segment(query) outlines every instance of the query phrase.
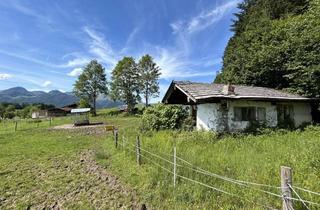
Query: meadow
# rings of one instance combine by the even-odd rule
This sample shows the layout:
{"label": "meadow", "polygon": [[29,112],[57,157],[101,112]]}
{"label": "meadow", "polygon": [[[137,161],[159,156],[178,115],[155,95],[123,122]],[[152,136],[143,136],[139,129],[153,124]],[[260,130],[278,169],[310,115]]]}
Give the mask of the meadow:
{"label": "meadow", "polygon": [[[69,209],[90,209],[103,208],[116,209],[120,208],[119,203],[126,204],[131,202],[127,195],[118,195],[112,199],[107,196],[116,193],[105,186],[91,174],[83,172],[81,164],[76,164],[82,152],[90,150],[95,152],[94,157],[99,166],[115,176],[126,186],[136,194],[136,199],[139,204],[145,203],[150,209],[266,209],[270,207],[281,210],[282,199],[267,193],[280,194],[280,166],[290,166],[293,170],[293,186],[301,187],[320,193],[320,158],[319,154],[320,146],[320,127],[314,126],[309,127],[304,130],[290,131],[270,131],[261,135],[227,135],[222,137],[210,132],[190,132],[169,130],[165,131],[143,133],[139,132],[140,117],[136,116],[112,116],[108,110],[101,110],[98,117],[92,118],[95,122],[102,121],[117,126],[119,130],[119,147],[115,148],[113,136],[111,132],[96,135],[91,133],[75,132],[63,130],[51,130],[52,126],[71,123],[71,118],[55,118],[51,125],[47,120],[40,123],[22,122],[14,132],[14,122],[1,123],[0,132],[0,209],[7,209],[16,208],[20,209],[45,207],[50,208],[58,201],[63,200],[61,207]],[[136,139],[139,134],[141,142],[142,163],[139,167],[136,161],[135,147]],[[176,187],[173,186],[172,163],[174,146],[177,151],[177,174]],[[302,191],[297,191],[302,198],[320,204],[320,196]],[[237,182],[231,182],[229,179],[269,185],[269,186],[242,185]],[[213,176],[207,173],[199,173],[198,167],[222,177]],[[295,202],[295,209],[305,209],[301,202]],[[310,205],[311,210],[320,208],[315,205]],[[74,194],[82,185],[84,189]],[[204,182],[207,186],[199,184]]]}

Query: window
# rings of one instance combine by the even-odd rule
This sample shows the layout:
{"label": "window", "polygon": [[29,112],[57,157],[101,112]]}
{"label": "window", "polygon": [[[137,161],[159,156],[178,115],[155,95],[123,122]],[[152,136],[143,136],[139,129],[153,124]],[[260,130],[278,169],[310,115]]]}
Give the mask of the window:
{"label": "window", "polygon": [[266,121],[266,108],[262,107],[258,107],[257,110],[257,120],[260,121]]}
{"label": "window", "polygon": [[237,121],[265,121],[266,119],[266,109],[263,107],[234,107],[234,120]]}
{"label": "window", "polygon": [[278,104],[277,106],[277,110],[278,126],[284,128],[293,128],[294,126],[294,110],[292,105],[286,104]]}

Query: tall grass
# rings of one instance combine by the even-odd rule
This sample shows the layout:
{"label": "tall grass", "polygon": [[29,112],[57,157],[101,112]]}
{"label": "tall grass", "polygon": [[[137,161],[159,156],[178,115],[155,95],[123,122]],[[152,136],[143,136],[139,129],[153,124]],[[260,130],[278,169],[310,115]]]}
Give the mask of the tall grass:
{"label": "tall grass", "polygon": [[[280,186],[280,166],[284,165],[292,168],[294,172],[293,179],[293,185],[320,192],[320,127],[309,127],[305,131],[277,132],[256,136],[246,135],[218,137],[209,132],[191,132],[169,131],[152,132],[141,134],[138,129],[140,121],[140,117],[121,117],[105,115],[101,115],[90,119],[94,122],[103,122],[114,125],[119,128],[119,143],[122,143],[122,137],[125,136],[126,150],[120,146],[116,149],[113,142],[113,138],[109,132],[104,136],[84,136],[75,132],[61,131],[49,132],[49,121],[43,121],[38,125],[24,121],[18,123],[18,130],[14,133],[14,121],[8,121],[0,126],[0,177],[7,177],[0,180],[0,197],[4,195],[9,197],[17,191],[19,196],[32,192],[36,187],[34,180],[39,172],[34,166],[38,167],[43,171],[55,171],[55,164],[63,161],[67,164],[82,150],[93,149],[97,151],[97,161],[113,173],[119,176],[121,180],[136,189],[139,195],[147,204],[155,209],[266,209],[256,203],[259,203],[281,209],[281,199],[266,194],[250,188],[241,186],[215,178],[197,173],[191,170],[182,162],[178,160],[178,164],[186,167],[177,167],[177,174],[196,180],[237,195],[241,198],[231,196],[178,178],[176,188],[173,187],[173,175],[155,165],[153,161],[172,171],[173,165],[154,157],[143,151],[142,165],[138,166],[135,159],[134,144],[138,135],[140,136],[142,149],[158,154],[169,160],[173,160],[173,147],[177,147],[177,155],[198,167],[223,176],[235,179],[266,184],[274,186]],[[75,180],[75,186],[80,182],[78,177],[69,176],[67,181],[61,175],[53,173],[52,179],[41,188],[41,192],[54,189],[63,194],[63,186],[68,184],[70,180]],[[300,195],[305,199],[320,203],[320,197],[299,191]],[[51,126],[73,122],[70,118],[55,118]],[[24,204],[44,199],[40,197],[36,199],[23,197],[16,201]],[[279,190],[271,188],[260,188],[274,193],[281,194]],[[32,171],[24,174],[20,168],[25,168]],[[296,209],[303,209],[302,205],[295,202]]]}
{"label": "tall grass", "polygon": [[[303,187],[320,192],[320,157],[318,153],[320,146],[320,127],[309,127],[306,131],[278,132],[257,136],[245,135],[236,137],[228,136],[219,139],[211,132],[190,132],[162,131],[140,136],[142,148],[172,160],[172,152],[174,145],[177,149],[177,155],[199,167],[226,177],[275,186],[280,186],[280,166],[290,166],[294,171],[294,185]],[[111,146],[113,140],[109,139],[104,148],[105,152],[109,154],[110,159],[99,159],[102,163],[107,165],[126,181],[137,187],[146,201],[157,208],[168,209],[174,208],[179,209],[265,209],[260,204],[280,208],[282,203],[281,199],[250,188],[230,183],[213,177],[202,175],[184,167],[178,167],[178,174],[207,184],[239,196],[241,199],[180,179],[176,188],[173,188],[173,175],[163,170],[147,159],[149,158],[166,168],[172,171],[172,165],[150,155],[142,150],[142,155],[148,158],[142,157],[143,163],[141,167],[136,167],[134,147],[116,150]],[[120,141],[123,134],[127,140],[126,145],[135,145],[136,128],[125,133],[120,131]],[[303,192],[299,192],[302,197],[320,203],[320,197],[311,195]],[[266,188],[260,188],[280,195],[280,189]],[[296,202],[296,209],[303,209],[302,205]],[[177,163],[183,165],[181,161]]]}

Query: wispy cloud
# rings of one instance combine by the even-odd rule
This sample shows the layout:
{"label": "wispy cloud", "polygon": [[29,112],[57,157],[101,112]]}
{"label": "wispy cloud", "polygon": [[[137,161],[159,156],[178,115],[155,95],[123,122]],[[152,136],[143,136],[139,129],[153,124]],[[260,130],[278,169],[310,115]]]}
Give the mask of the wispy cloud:
{"label": "wispy cloud", "polygon": [[121,55],[126,53],[131,49],[131,45],[136,38],[141,28],[139,27],[134,27],[134,28],[128,36],[127,40],[126,41],[125,46],[121,49],[120,53]]}
{"label": "wispy cloud", "polygon": [[22,53],[7,52],[7,51],[0,50],[0,54],[20,59],[37,64],[48,67],[53,68],[65,68],[82,66],[86,64],[90,61],[90,58],[84,57],[78,57],[71,59],[65,63],[59,64],[52,63],[48,62],[38,59],[32,57],[24,54]]}
{"label": "wispy cloud", "polygon": [[239,2],[240,4],[240,0],[233,0],[226,2],[223,4],[213,8],[210,10],[203,11],[199,14],[191,18],[190,20],[186,21],[179,20],[170,24],[171,27],[173,31],[173,33],[178,33],[182,31],[185,33],[189,33],[190,34],[199,31],[201,31],[209,27],[223,18],[225,14],[229,12],[236,7]]}
{"label": "wispy cloud", "polygon": [[0,80],[7,80],[13,77],[13,75],[12,74],[4,73],[0,73]]}
{"label": "wispy cloud", "polygon": [[86,26],[86,27],[83,28],[84,31],[91,39],[89,43],[89,49],[90,53],[91,53],[97,57],[97,59],[111,66],[115,66],[117,62],[117,57],[118,57],[107,40],[106,40],[102,34],[100,34],[96,31]]}
{"label": "wispy cloud", "polygon": [[57,65],[64,68],[67,67],[75,67],[82,66],[89,63],[91,59],[86,57],[78,57],[74,58],[70,60],[65,64]]}
{"label": "wispy cloud", "polygon": [[22,14],[30,17],[33,18],[44,27],[48,27],[52,29],[54,29],[49,25],[53,24],[53,20],[47,15],[43,13],[42,12],[42,11],[32,9],[29,5],[25,4],[27,2],[25,1],[13,0],[15,1],[0,1],[0,5],[14,10]]}
{"label": "wispy cloud", "polygon": [[74,69],[66,75],[73,77],[79,76],[82,72],[82,68],[74,68]]}
{"label": "wispy cloud", "polygon": [[214,69],[208,71],[204,71],[203,68],[212,67],[221,63],[221,59],[213,56],[202,58],[199,56],[192,56],[194,45],[192,40],[196,32],[204,31],[215,23],[219,21],[229,12],[236,7],[240,0],[232,0],[208,10],[204,10],[197,15],[186,20],[179,20],[171,23],[170,26],[176,39],[176,42],[174,46],[169,48],[161,47],[157,50],[156,60],[162,70],[162,78],[181,78],[205,76],[214,76],[215,72]]}
{"label": "wispy cloud", "polygon": [[45,81],[44,83],[43,81],[42,87],[47,87],[51,85],[53,83],[50,81]]}

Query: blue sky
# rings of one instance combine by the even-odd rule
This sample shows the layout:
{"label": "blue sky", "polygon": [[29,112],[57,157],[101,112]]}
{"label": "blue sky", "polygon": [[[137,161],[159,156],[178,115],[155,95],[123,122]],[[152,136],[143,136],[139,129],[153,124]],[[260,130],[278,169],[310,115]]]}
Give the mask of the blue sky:
{"label": "blue sky", "polygon": [[132,56],[137,60],[144,54],[149,53],[163,70],[160,81],[161,97],[172,80],[186,80],[206,82],[212,82],[217,71],[221,69],[222,56],[225,47],[232,34],[230,27],[239,0],[141,0],[65,0],[45,1],[39,0],[0,0],[0,90],[16,86],[22,86],[30,90],[42,90],[46,91],[54,89],[65,91],[71,91],[74,82],[82,67],[92,59],[96,59],[104,65],[108,77],[119,59],[125,56]]}

